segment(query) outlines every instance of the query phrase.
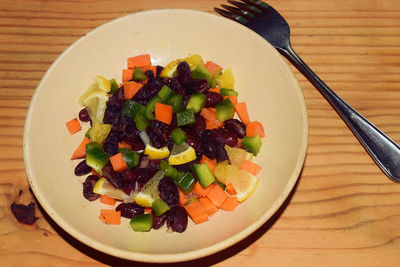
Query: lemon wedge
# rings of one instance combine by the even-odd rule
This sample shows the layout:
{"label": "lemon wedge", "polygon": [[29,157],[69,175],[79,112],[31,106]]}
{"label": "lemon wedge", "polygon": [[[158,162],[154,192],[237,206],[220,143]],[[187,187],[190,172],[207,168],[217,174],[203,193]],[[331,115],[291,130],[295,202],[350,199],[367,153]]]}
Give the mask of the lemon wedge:
{"label": "lemon wedge", "polygon": [[226,69],[217,79],[217,84],[218,84],[220,88],[229,89],[234,89],[234,88],[235,81],[233,73],[231,69]]}
{"label": "lemon wedge", "polygon": [[116,188],[104,178],[100,178],[96,183],[93,189],[93,192],[101,195],[105,195],[109,197],[123,201],[127,200],[130,198],[129,197],[126,193],[121,190]]}
{"label": "lemon wedge", "polygon": [[106,107],[106,102],[108,101],[108,97],[107,93],[101,90],[97,90],[90,92],[83,100],[83,104],[86,108],[92,121],[92,123],[101,123],[103,122],[104,114]]}
{"label": "lemon wedge", "polygon": [[168,162],[171,165],[179,165],[187,163],[196,159],[196,155],[195,150],[191,146],[184,142],[181,144],[177,145],[175,144],[171,152],[171,156],[169,157]]}
{"label": "lemon wedge", "polygon": [[163,70],[161,71],[160,76],[163,77],[173,77],[174,74],[177,68],[178,64],[181,61],[177,60],[174,60],[165,66]]}
{"label": "lemon wedge", "polygon": [[258,184],[259,180],[257,177],[248,172],[244,170],[240,169],[236,166],[227,164],[227,162],[223,162],[217,164],[216,168],[214,169],[213,173],[217,179],[225,184],[231,183],[237,193],[236,196],[239,202],[242,202],[248,198],[255,190]]}
{"label": "lemon wedge", "polygon": [[89,87],[86,90],[81,96],[78,101],[78,102],[82,107],[84,104],[84,99],[91,93],[98,90],[105,91],[103,92],[108,93],[111,89],[111,82],[102,76],[98,75],[93,79],[93,80]]}
{"label": "lemon wedge", "polygon": [[196,54],[191,56],[190,56],[183,59],[182,61],[186,61],[187,62],[189,66],[192,71],[200,64],[204,64],[204,62],[201,56]]}
{"label": "lemon wedge", "polygon": [[152,207],[152,205],[153,201],[159,197],[158,185],[160,181],[164,176],[164,172],[162,171],[158,171],[143,187],[139,193],[134,197],[134,201],[139,205],[143,207]]}
{"label": "lemon wedge", "polygon": [[149,159],[163,159],[168,157],[170,153],[167,146],[166,148],[166,146],[159,149],[158,149],[154,147],[149,144],[147,144],[143,153],[149,156]]}
{"label": "lemon wedge", "polygon": [[227,145],[224,146],[224,147],[227,153],[231,163],[233,165],[240,167],[244,160],[246,160],[251,161],[253,158],[253,154],[246,151],[244,149],[231,147]]}
{"label": "lemon wedge", "polygon": [[106,124],[94,123],[92,127],[89,129],[88,134],[89,139],[93,141],[93,142],[102,143],[104,142],[108,135],[111,130],[112,126],[111,124]]}
{"label": "lemon wedge", "polygon": [[178,59],[173,61],[166,65],[164,69],[161,71],[160,76],[163,77],[170,77],[170,78],[175,76],[175,73],[177,69],[178,64],[183,61],[186,61],[192,71],[200,64],[204,64],[204,62],[201,56],[196,54],[191,56],[190,56],[183,59]]}

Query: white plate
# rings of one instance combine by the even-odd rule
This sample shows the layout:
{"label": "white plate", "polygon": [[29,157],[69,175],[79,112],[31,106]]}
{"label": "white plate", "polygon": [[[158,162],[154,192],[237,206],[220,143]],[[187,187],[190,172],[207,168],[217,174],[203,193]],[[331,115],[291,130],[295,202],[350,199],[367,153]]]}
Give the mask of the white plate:
{"label": "white plate", "polygon": [[[122,17],[100,26],[70,46],[51,66],[36,89],[27,114],[24,132],[24,158],[27,175],[33,191],[42,206],[55,222],[75,238],[94,248],[118,257],[139,261],[154,262],[168,262],[189,260],[212,254],[236,243],[249,235],[266,222],[284,202],[297,180],[305,158],[308,136],[308,123],[305,102],[302,92],[291,70],[273,47],[258,35],[237,23],[212,14],[192,10],[172,9],[140,12]],[[225,68],[232,67],[236,80],[236,89],[239,93],[239,100],[247,103],[251,119],[260,121],[264,126],[267,136],[263,140],[262,150],[256,160],[263,168],[259,185],[254,194],[233,212],[218,211],[208,222],[198,225],[189,222],[187,231],[182,234],[167,232],[165,228],[144,233],[136,233],[131,230],[127,218],[118,226],[108,226],[99,220],[99,210],[102,206],[99,201],[89,202],[83,198],[81,180],[72,173],[76,164],[69,159],[82,139],[84,131],[71,136],[64,125],[81,111],[76,101],[97,74],[120,81],[122,70],[126,65],[126,58],[144,53],[150,53],[154,64],[165,64],[172,60],[199,53],[205,60],[211,60]]]}

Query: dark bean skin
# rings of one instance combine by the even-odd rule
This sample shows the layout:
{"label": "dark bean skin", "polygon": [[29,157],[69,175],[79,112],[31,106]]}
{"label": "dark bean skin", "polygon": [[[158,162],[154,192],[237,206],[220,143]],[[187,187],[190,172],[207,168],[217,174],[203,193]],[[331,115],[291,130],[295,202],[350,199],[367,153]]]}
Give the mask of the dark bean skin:
{"label": "dark bean skin", "polygon": [[128,169],[124,171],[123,170],[122,174],[125,180],[129,180],[134,181],[136,177],[135,172],[132,170],[130,169]]}
{"label": "dark bean skin", "polygon": [[136,187],[136,182],[135,180],[131,180],[125,179],[124,182],[124,186],[123,191],[128,195],[130,195],[132,191],[134,191]]}
{"label": "dark bean skin", "polygon": [[163,213],[162,215],[158,216],[155,213],[153,209],[152,211],[153,219],[153,223],[152,228],[156,230],[160,228],[165,224],[167,217],[167,213]]}
{"label": "dark bean skin", "polygon": [[188,145],[192,146],[195,150],[198,150],[200,146],[200,144],[196,137],[195,136],[191,134],[192,135],[187,135],[187,139],[185,141]]}
{"label": "dark bean skin", "polygon": [[74,172],[76,176],[82,176],[88,174],[92,171],[92,168],[90,167],[86,164],[86,160],[83,160],[76,166]]}
{"label": "dark bean skin", "polygon": [[216,105],[223,101],[223,96],[215,92],[213,92],[207,91],[206,93],[205,91],[206,100],[205,107],[216,107]]}
{"label": "dark bean skin", "polygon": [[207,157],[211,159],[214,159],[216,156],[216,149],[214,143],[210,141],[208,141],[206,142],[201,144],[200,149],[201,153],[205,155]]}
{"label": "dark bean skin", "polygon": [[167,213],[167,227],[169,228],[175,232],[181,233],[185,231],[187,227],[188,220],[188,216],[186,211],[183,207],[179,206],[173,206]]}
{"label": "dark bean skin", "polygon": [[246,126],[240,121],[236,119],[229,119],[224,122],[224,129],[225,129],[233,133],[239,138],[243,138],[246,134]]}
{"label": "dark bean skin", "polygon": [[191,81],[191,71],[190,67],[187,62],[183,61],[179,63],[177,67],[178,79],[180,83],[184,86],[188,85]]}
{"label": "dark bean skin", "polygon": [[79,120],[83,122],[86,122],[91,121],[89,114],[86,108],[83,108],[79,113]]}
{"label": "dark bean skin", "polygon": [[95,175],[91,175],[87,177],[83,184],[83,194],[86,199],[90,201],[92,201],[97,200],[100,196],[100,195],[93,192],[93,189],[96,183],[99,179],[99,177]]}
{"label": "dark bean skin", "polygon": [[164,137],[161,132],[157,130],[153,127],[152,126],[148,126],[146,129],[146,132],[149,137],[151,141],[152,146],[153,146],[159,149],[160,148],[164,147],[166,144]]}
{"label": "dark bean skin", "polygon": [[117,137],[113,136],[114,135],[109,135],[106,139],[104,143],[103,148],[104,152],[108,154],[110,156],[112,156],[118,153],[118,141]]}
{"label": "dark bean skin", "polygon": [[160,198],[170,206],[177,205],[178,203],[179,198],[179,194],[177,186],[172,179],[168,178],[169,177],[165,177],[160,180],[158,187]]}
{"label": "dark bean skin", "polygon": [[203,79],[197,79],[199,80],[194,80],[190,83],[189,87],[191,87],[191,89],[189,91],[193,93],[193,92],[200,93],[204,93],[210,89],[210,88],[207,81]]}
{"label": "dark bean skin", "polygon": [[107,107],[105,111],[104,117],[103,119],[103,123],[108,124],[112,124],[118,120],[120,115],[119,114],[119,110],[116,109],[112,107]]}
{"label": "dark bean skin", "polygon": [[152,70],[148,70],[144,72],[147,77],[149,82],[154,80],[155,79],[154,74]]}
{"label": "dark bean skin", "polygon": [[233,133],[225,130],[221,130],[221,128],[216,134],[217,138],[223,140],[224,144],[228,145],[232,147],[236,146],[237,142],[237,136]]}
{"label": "dark bean skin", "polygon": [[196,114],[196,121],[195,125],[194,130],[196,134],[197,135],[198,135],[203,131],[206,129],[206,121],[203,116],[202,117],[199,113],[197,116]]}
{"label": "dark bean skin", "polygon": [[156,68],[156,77],[158,78],[159,77],[161,72],[164,68],[163,66],[157,65]]}
{"label": "dark bean skin", "polygon": [[166,83],[175,93],[179,94],[184,95],[185,90],[178,80],[174,78],[168,78],[166,81]]}
{"label": "dark bean skin", "polygon": [[144,212],[144,208],[135,203],[121,203],[116,207],[116,211],[121,211],[121,216],[126,218],[130,219],[135,215],[143,214]]}
{"label": "dark bean skin", "polygon": [[121,173],[117,172],[114,171],[112,166],[110,165],[112,164],[107,164],[102,170],[104,178],[114,186],[115,188],[119,189],[123,189],[124,187],[124,179]]}
{"label": "dark bean skin", "polygon": [[227,153],[225,149],[223,148],[225,147],[218,147],[216,151],[216,156],[217,162],[222,162],[228,160],[229,160],[228,154]]}

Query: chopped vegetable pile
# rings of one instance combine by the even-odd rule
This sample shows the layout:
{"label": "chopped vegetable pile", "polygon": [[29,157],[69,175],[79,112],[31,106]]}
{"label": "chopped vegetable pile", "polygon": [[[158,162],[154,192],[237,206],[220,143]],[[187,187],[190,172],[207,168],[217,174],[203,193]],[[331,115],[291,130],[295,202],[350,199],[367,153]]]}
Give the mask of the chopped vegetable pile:
{"label": "chopped vegetable pile", "polygon": [[181,233],[187,229],[188,217],[196,224],[206,222],[219,210],[232,211],[253,193],[259,181],[258,175],[262,168],[253,162],[251,158],[259,153],[265,133],[261,123],[250,119],[246,104],[238,101],[238,92],[234,90],[235,82],[231,69],[223,69],[218,65],[210,61],[205,63],[199,54],[173,61],[164,67],[152,65],[150,54],[127,58],[127,69],[122,70],[122,83],[118,84],[115,79],[108,80],[101,76],[96,76],[93,82],[78,100],[83,109],[79,113],[79,120],[75,118],[66,123],[67,128],[72,135],[82,129],[80,121],[90,123],[90,127],[79,146],[73,153],[71,160],[84,159],[75,167],[75,176],[89,175],[83,184],[83,196],[90,201],[100,199],[101,203],[110,207],[100,210],[100,218],[104,223],[116,225],[121,224],[121,217],[129,219],[132,230],[141,232],[159,228],[166,224],[172,231]]}

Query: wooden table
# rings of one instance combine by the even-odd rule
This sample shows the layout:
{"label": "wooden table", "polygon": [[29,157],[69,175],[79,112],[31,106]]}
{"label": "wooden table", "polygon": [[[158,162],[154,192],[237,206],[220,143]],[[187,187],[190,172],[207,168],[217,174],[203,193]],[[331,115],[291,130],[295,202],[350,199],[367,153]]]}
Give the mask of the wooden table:
{"label": "wooden table", "polygon": [[[389,181],[369,157],[349,130],[323,98],[298,71],[294,70],[304,92],[308,109],[310,129],[308,154],[299,182],[284,206],[271,220],[252,235],[236,245],[214,255],[191,262],[191,264],[229,266],[259,266],[267,264],[273,266],[348,265],[365,266],[400,265],[400,239],[400,185]],[[82,244],[64,232],[42,211],[38,211],[38,221],[31,227],[19,225],[8,209],[11,203],[28,203],[32,200],[25,175],[22,152],[22,139],[24,120],[32,94],[48,67],[68,46],[95,27],[125,14],[153,8],[189,8],[213,12],[213,7],[225,3],[221,0],[156,0],[152,1],[142,0],[110,1],[94,0],[81,1],[65,0],[46,1],[42,0],[0,0],[0,7],[0,149],[0,265],[18,266],[59,265],[97,265],[101,263],[110,265],[135,264],[100,253]],[[394,0],[269,0],[271,4],[285,16],[291,26],[293,46],[309,65],[341,96],[396,141],[400,142],[400,1]]]}

